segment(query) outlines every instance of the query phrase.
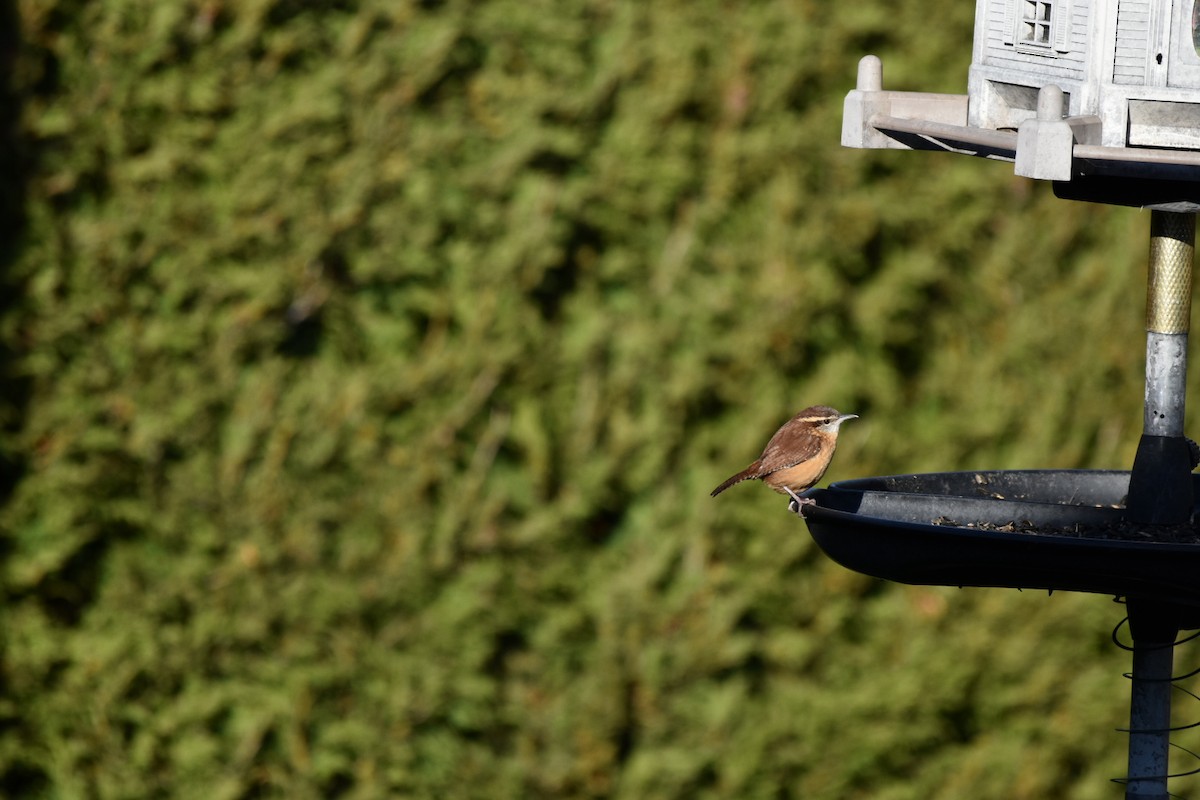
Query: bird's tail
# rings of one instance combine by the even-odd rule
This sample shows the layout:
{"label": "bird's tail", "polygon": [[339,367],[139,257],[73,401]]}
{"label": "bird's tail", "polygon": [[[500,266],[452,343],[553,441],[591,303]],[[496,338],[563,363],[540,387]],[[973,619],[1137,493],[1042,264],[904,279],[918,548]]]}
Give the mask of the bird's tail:
{"label": "bird's tail", "polygon": [[728,478],[718,486],[711,492],[710,496],[714,497],[734,485],[743,481],[757,477],[756,469],[757,463],[744,470]]}

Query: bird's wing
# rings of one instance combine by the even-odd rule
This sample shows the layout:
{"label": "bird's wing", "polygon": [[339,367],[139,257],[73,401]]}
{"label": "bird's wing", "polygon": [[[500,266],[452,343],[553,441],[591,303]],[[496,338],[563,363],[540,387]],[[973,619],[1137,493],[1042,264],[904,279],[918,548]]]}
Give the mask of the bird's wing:
{"label": "bird's wing", "polygon": [[816,456],[821,449],[821,439],[809,431],[785,427],[778,431],[768,443],[759,460],[759,473],[764,475],[793,466]]}

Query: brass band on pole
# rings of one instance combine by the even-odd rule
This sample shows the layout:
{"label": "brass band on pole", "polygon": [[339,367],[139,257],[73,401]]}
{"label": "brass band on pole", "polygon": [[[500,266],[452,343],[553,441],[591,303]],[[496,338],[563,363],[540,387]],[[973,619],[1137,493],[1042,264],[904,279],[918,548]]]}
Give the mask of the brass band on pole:
{"label": "brass band on pole", "polygon": [[1192,287],[1192,269],[1194,256],[1195,214],[1153,211],[1151,217],[1151,232],[1146,321],[1148,331],[1167,334],[1187,333],[1189,328]]}

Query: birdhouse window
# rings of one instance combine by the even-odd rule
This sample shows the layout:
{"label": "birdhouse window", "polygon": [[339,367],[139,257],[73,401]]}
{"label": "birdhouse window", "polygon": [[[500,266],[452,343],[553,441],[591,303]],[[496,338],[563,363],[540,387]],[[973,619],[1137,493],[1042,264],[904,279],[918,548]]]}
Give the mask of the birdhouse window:
{"label": "birdhouse window", "polygon": [[1054,4],[1046,0],[1021,0],[1021,42],[1028,44],[1050,44],[1050,21],[1054,13]]}
{"label": "birdhouse window", "polygon": [[1073,28],[1072,0],[990,0],[993,9],[1002,9],[1001,38],[1003,45],[1014,46],[1018,51],[1043,58],[1057,58],[1080,50],[1082,44]]}
{"label": "birdhouse window", "polygon": [[1021,18],[1019,26],[1019,40],[1024,44],[1049,47],[1052,42],[1052,27],[1054,20],[1055,3],[1051,0],[1021,0]]}

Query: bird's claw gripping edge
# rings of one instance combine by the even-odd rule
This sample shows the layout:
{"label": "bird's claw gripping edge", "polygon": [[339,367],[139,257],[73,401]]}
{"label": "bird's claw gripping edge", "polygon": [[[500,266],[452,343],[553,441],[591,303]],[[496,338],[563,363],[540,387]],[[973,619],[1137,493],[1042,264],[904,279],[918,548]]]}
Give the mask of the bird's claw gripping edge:
{"label": "bird's claw gripping edge", "polygon": [[803,516],[803,508],[806,506],[812,506],[816,504],[814,499],[797,495],[794,491],[787,487],[784,487],[786,492],[791,498],[788,505],[788,510],[798,515]]}

